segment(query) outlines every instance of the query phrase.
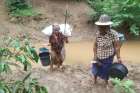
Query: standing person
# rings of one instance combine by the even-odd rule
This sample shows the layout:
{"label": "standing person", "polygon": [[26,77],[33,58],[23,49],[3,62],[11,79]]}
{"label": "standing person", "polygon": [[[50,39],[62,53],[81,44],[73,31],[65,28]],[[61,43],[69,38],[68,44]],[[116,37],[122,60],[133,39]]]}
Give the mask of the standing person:
{"label": "standing person", "polygon": [[92,64],[92,72],[94,76],[94,83],[98,82],[97,81],[97,77],[99,77],[104,80],[105,80],[105,83],[108,84],[109,74],[108,76],[109,69],[111,66],[113,62],[114,57],[116,54],[118,62],[121,63],[120,50],[119,40],[118,33],[115,31],[111,29],[110,30],[110,25],[114,24],[113,23],[112,21],[111,23],[111,20],[109,16],[104,14],[100,16],[99,21],[98,20],[95,24],[97,25],[98,29],[96,36],[96,37],[93,50],[94,50],[94,61],[96,61],[96,63]]}
{"label": "standing person", "polygon": [[65,42],[68,43],[68,38],[63,35],[60,31],[60,26],[58,24],[54,24],[52,27],[53,31],[51,36],[49,38],[49,42],[51,46],[51,70],[53,70],[53,65],[55,65],[59,68],[61,68],[59,67],[63,65],[62,64],[65,58],[65,51],[64,44]]}

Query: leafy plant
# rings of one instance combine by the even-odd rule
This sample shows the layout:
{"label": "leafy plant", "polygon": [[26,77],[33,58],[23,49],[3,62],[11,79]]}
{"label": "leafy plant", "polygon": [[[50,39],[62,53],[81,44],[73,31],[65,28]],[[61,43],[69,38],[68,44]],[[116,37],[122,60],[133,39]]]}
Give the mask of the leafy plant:
{"label": "leafy plant", "polygon": [[12,16],[17,16],[15,17],[24,16],[32,16],[39,15],[33,10],[32,6],[27,3],[27,0],[6,0],[5,3],[6,1],[6,5],[8,9],[8,10]]}
{"label": "leafy plant", "polygon": [[26,39],[22,41],[21,41],[17,38],[10,38],[6,40],[5,43],[2,43],[6,45],[7,46],[2,46],[4,47],[0,48],[0,72],[7,72],[9,68],[9,65],[5,62],[10,62],[8,61],[12,62],[15,61],[13,62],[17,62],[17,61],[24,65],[24,70],[27,71],[28,67],[31,67],[31,62],[36,62],[37,64],[39,57],[37,53],[35,48],[31,46],[31,44],[28,39]]}
{"label": "leafy plant", "polygon": [[22,45],[19,40],[20,39],[12,39],[12,43],[11,41],[10,45],[14,50],[14,56],[16,60],[17,61],[21,62],[24,66],[24,70],[27,71],[27,66],[31,66],[30,62],[33,61],[34,62],[38,62],[39,57],[34,47],[32,47],[28,39],[25,39]]}
{"label": "leafy plant", "polygon": [[16,81],[13,85],[12,87],[13,93],[48,93],[47,90],[47,88],[43,86],[40,86],[37,80],[38,79],[34,79],[30,78],[31,73],[30,73],[22,80]]}
{"label": "leafy plant", "polygon": [[0,73],[4,72],[8,72],[10,69],[9,65],[7,63],[8,60],[11,54],[12,53],[8,50],[10,49],[4,48],[0,48]]}
{"label": "leafy plant", "polygon": [[11,93],[11,91],[8,85],[2,81],[0,81],[0,93]]}
{"label": "leafy plant", "polygon": [[115,79],[111,79],[111,80],[113,84],[115,89],[115,93],[136,93],[134,89],[134,82],[130,80],[122,81],[116,78]]}
{"label": "leafy plant", "polygon": [[6,72],[10,71],[10,68],[8,64],[0,62],[0,73],[4,72],[8,73]]}
{"label": "leafy plant", "polygon": [[122,27],[128,29],[130,33],[132,33],[137,36],[140,34],[140,19],[139,21],[140,17],[140,0],[88,0],[88,3],[93,10],[92,12],[91,10],[90,16],[91,14],[91,19],[94,21],[96,21],[102,13],[103,14],[107,14],[111,16],[114,23],[113,27]]}
{"label": "leafy plant", "polygon": [[38,81],[36,80],[38,79],[33,79],[30,77],[31,73],[30,73],[28,74],[27,75],[23,80],[18,80],[14,82],[6,83],[2,81],[0,81],[0,93],[48,93],[47,88],[44,86],[39,85]]}

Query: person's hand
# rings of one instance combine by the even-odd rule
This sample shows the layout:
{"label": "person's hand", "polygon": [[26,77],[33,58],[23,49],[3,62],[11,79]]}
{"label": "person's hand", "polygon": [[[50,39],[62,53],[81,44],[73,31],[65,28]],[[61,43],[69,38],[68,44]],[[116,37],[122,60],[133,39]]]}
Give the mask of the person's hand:
{"label": "person's hand", "polygon": [[102,66],[102,63],[101,62],[97,62],[97,63],[98,66]]}
{"label": "person's hand", "polygon": [[93,64],[97,62],[95,60],[91,60],[90,65],[89,63],[89,68],[92,68]]}
{"label": "person's hand", "polygon": [[66,43],[69,43],[68,37],[66,37],[64,38]]}
{"label": "person's hand", "polygon": [[118,63],[122,63],[122,59],[120,58],[118,58]]}
{"label": "person's hand", "polygon": [[68,39],[67,41],[66,39],[66,43],[69,43]]}
{"label": "person's hand", "polygon": [[51,46],[50,42],[47,46]]}

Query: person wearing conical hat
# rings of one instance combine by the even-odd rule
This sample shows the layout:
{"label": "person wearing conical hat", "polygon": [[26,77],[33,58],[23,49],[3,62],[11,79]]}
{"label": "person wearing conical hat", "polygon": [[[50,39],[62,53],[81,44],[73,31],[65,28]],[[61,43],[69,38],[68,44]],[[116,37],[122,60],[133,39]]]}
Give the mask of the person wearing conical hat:
{"label": "person wearing conical hat", "polygon": [[95,23],[98,29],[96,35],[96,37],[93,50],[94,50],[94,62],[97,62],[93,64],[92,65],[92,73],[94,76],[94,82],[97,83],[97,78],[99,77],[104,80],[105,80],[105,83],[108,84],[109,74],[108,76],[109,69],[111,66],[113,62],[114,56],[116,55],[118,62],[121,63],[122,61],[120,55],[120,49],[118,33],[110,28],[110,26],[114,23],[111,20],[111,19],[108,15],[104,14],[103,15],[102,14],[97,22],[95,22]]}

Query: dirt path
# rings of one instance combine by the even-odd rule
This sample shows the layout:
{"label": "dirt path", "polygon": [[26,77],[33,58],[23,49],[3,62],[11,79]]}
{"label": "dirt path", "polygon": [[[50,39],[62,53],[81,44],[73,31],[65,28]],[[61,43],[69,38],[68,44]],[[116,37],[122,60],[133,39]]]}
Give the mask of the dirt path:
{"label": "dirt path", "polygon": [[[38,67],[34,67],[32,70],[32,75],[30,76],[39,80],[40,84],[45,85],[48,87],[48,92],[51,93],[114,93],[113,90],[113,88],[111,84],[109,84],[109,89],[106,89],[102,80],[98,80],[98,84],[94,85],[90,72],[90,70],[88,66],[80,65],[64,65],[64,69],[62,70],[58,70],[56,69],[52,72],[50,72],[49,68],[45,67],[42,67],[40,64]],[[136,93],[140,93],[140,81],[139,83],[140,77],[140,69],[139,67],[140,65],[132,64],[125,64],[128,66],[129,70],[128,78],[134,81],[135,83],[135,87]],[[11,81],[21,79],[28,73],[26,72],[25,72],[18,68],[19,69],[14,69],[12,72],[5,76],[4,74],[2,77],[0,77],[7,81]]]}

